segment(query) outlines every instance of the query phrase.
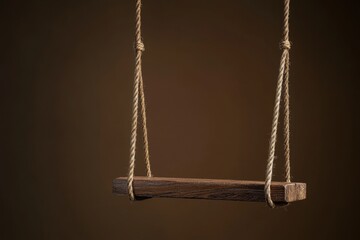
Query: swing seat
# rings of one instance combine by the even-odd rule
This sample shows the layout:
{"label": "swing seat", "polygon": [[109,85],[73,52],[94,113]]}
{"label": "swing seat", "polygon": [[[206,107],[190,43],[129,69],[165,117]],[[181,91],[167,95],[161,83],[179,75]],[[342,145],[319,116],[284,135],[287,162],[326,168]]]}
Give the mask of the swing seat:
{"label": "swing seat", "polygon": [[[159,198],[157,197],[170,198],[201,199],[216,200],[229,200],[238,201],[261,202],[265,202],[264,185],[266,184],[262,181],[225,180],[219,179],[204,179],[182,178],[150,177],[145,177],[139,176],[134,178],[133,186],[136,200],[141,200],[151,198]],[[271,196],[273,201],[280,205],[306,199],[306,183],[284,182],[271,182]],[[113,193],[120,195],[128,195],[127,177],[120,177],[113,180]]]}

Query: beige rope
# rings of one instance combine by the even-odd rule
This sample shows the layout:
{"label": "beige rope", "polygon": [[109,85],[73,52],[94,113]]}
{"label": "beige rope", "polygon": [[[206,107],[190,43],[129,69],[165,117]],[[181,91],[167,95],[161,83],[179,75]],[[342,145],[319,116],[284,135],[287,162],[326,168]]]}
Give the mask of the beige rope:
{"label": "beige rope", "polygon": [[282,89],[284,86],[284,120],[285,162],[285,169],[286,181],[289,182],[291,181],[290,168],[290,130],[289,125],[290,121],[289,94],[289,51],[291,47],[289,39],[289,14],[290,0],[284,0],[284,19],[283,40],[281,44],[282,53],[276,91],[275,103],[273,116],[272,127],[269,150],[269,154],[267,162],[266,173],[265,188],[264,186],[265,196],[268,205],[272,208],[277,207],[274,203],[271,198],[271,185],[273,172],[273,168],[275,156],[275,151],[277,136],[277,131],[279,118],[280,106],[282,95]]}
{"label": "beige rope", "polygon": [[135,200],[134,187],[133,189],[134,173],[135,165],[137,133],[138,117],[139,91],[140,91],[140,100],[141,110],[142,124],[144,145],[145,157],[147,176],[150,177],[152,176],[149,156],[149,149],[147,129],[146,110],[145,100],[143,79],[142,74],[142,54],[145,50],[141,35],[141,0],[136,0],[136,29],[135,33],[136,37],[135,48],[136,52],[135,59],[135,72],[134,83],[133,102],[132,125],[131,131],[130,152],[130,157],[128,179],[128,191],[130,200]]}
{"label": "beige rope", "polygon": [[291,177],[290,156],[290,106],[289,85],[289,55],[288,53],[285,64],[284,83],[284,140],[285,160],[285,178],[287,182],[291,182]]}

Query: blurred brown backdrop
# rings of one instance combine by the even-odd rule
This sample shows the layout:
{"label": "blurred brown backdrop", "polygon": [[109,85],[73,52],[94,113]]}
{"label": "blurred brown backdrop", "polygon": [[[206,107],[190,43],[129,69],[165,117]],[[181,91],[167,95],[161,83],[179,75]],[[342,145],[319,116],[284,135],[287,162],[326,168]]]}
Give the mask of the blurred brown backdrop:
{"label": "blurred brown backdrop", "polygon": [[[127,198],[111,195],[111,179],[127,174],[134,56],[134,1],[88,0],[84,1],[1,1],[1,82],[0,109],[1,113],[0,178],[0,239],[275,239],[354,239],[358,231],[352,217],[358,215],[359,141],[358,81],[359,49],[356,39],[359,29],[359,9],[350,2],[291,1],[291,38],[293,44],[291,55],[292,153],[293,180],[308,182],[308,199],[281,209],[271,210],[261,203],[255,203],[160,199],[130,203]],[[143,31],[146,50],[144,57],[144,73],[148,110],[151,158],[154,174],[160,176],[242,179],[263,180],[264,176],[279,60],[283,1],[236,1],[144,0],[143,15]],[[275,180],[283,178],[282,148],[279,143]],[[144,174],[143,154],[139,151],[136,174]]]}

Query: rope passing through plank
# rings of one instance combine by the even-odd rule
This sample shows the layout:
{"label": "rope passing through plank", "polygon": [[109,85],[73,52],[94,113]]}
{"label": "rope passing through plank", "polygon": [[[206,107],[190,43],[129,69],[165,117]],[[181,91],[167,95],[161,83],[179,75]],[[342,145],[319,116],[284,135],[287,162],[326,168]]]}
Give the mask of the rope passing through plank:
{"label": "rope passing through plank", "polygon": [[132,124],[131,130],[130,151],[130,157],[128,179],[127,183],[128,187],[128,191],[130,200],[135,201],[135,195],[133,186],[136,155],[137,128],[138,122],[138,117],[139,93],[140,95],[141,114],[142,120],[142,125],[145,155],[146,171],[148,177],[152,177],[149,153],[148,135],[147,128],[146,109],[145,100],[143,79],[142,74],[142,54],[145,49],[144,45],[142,41],[141,28],[141,10],[142,4],[141,0],[136,0],[136,12],[135,41],[135,65],[134,82],[133,101]]}
{"label": "rope passing through plank", "polygon": [[269,154],[267,162],[266,173],[266,177],[264,189],[265,193],[265,198],[267,203],[271,208],[275,208],[276,206],[272,200],[271,195],[271,185],[273,173],[273,168],[274,164],[276,143],[277,137],[277,133],[279,118],[280,107],[283,88],[284,90],[284,94],[283,98],[284,102],[284,133],[285,167],[285,174],[286,182],[291,182],[290,153],[290,108],[289,99],[290,101],[289,92],[289,51],[291,47],[291,44],[289,40],[289,20],[290,4],[290,0],[284,0],[284,13],[283,40],[281,43],[282,52],[278,77],[277,84],[275,102],[272,124],[272,128],[269,147]]}

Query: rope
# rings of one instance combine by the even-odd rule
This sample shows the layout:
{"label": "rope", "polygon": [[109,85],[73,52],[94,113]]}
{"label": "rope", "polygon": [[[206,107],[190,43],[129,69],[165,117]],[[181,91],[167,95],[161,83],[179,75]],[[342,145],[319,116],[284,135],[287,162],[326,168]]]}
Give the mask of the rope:
{"label": "rope", "polygon": [[[269,153],[266,170],[266,177],[264,190],[267,203],[271,208],[276,207],[271,198],[271,186],[275,154],[280,107],[282,96],[282,91],[284,87],[284,94],[283,98],[284,102],[284,125],[285,175],[287,183],[291,181],[290,166],[290,129],[289,86],[289,51],[291,47],[291,44],[289,40],[289,10],[290,0],[284,0],[284,17],[283,40],[281,44],[282,53],[277,84],[274,111],[273,115],[271,136],[270,140]],[[135,75],[134,80],[133,103],[132,124],[130,146],[130,157],[128,179],[128,191],[130,200],[135,200],[135,195],[133,185],[135,164],[137,135],[139,95],[140,93],[140,99],[143,135],[145,156],[146,170],[148,178],[152,176],[149,155],[149,149],[147,128],[146,111],[144,88],[142,73],[142,54],[145,49],[141,35],[141,0],[136,0],[136,23],[135,34],[136,38],[135,47],[136,52],[135,57]]]}
{"label": "rope", "polygon": [[291,47],[291,44],[289,40],[289,14],[290,0],[284,0],[284,12],[283,41],[281,42],[282,56],[281,56],[279,72],[277,83],[275,102],[272,124],[272,128],[270,140],[269,153],[266,170],[266,177],[264,190],[265,194],[265,198],[267,203],[271,208],[275,208],[276,206],[271,198],[271,185],[273,173],[273,169],[275,156],[275,150],[277,137],[277,133],[279,117],[280,107],[282,96],[282,89],[284,86],[284,129],[285,171],[286,182],[291,182],[290,165],[290,126],[289,128],[290,120],[290,112],[289,103],[290,99],[289,94],[289,51]]}
{"label": "rope", "polygon": [[138,116],[139,94],[140,94],[141,115],[142,119],[143,140],[144,142],[145,159],[147,176],[150,177],[152,176],[151,170],[149,153],[148,134],[147,130],[146,109],[145,100],[143,79],[142,74],[142,54],[145,49],[144,45],[142,41],[141,32],[141,6],[142,8],[141,0],[136,0],[136,13],[135,42],[135,48],[136,52],[135,57],[135,73],[134,82],[133,101],[132,124],[131,130],[130,151],[130,156],[128,178],[128,191],[130,200],[135,200],[135,195],[133,186],[136,155],[137,128],[138,122]]}

